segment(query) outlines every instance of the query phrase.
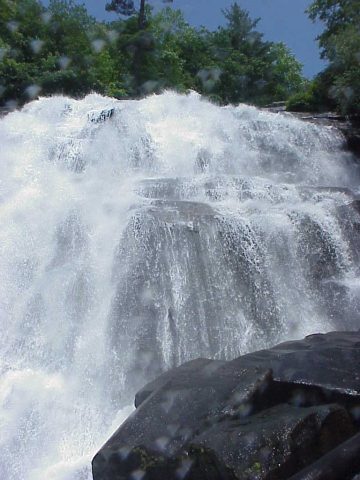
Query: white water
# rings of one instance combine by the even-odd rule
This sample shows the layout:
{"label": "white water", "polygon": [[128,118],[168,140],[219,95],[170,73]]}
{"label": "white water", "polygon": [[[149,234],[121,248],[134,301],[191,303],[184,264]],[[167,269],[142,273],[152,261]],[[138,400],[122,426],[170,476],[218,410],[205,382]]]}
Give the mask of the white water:
{"label": "white water", "polygon": [[[1,480],[89,480],[91,457],[133,408],[128,406],[137,388],[161,371],[198,356],[229,358],[282,341],[336,328],[359,329],[358,308],[360,294],[356,245],[336,209],[351,202],[349,190],[316,188],[321,187],[351,187],[356,194],[359,176],[350,156],[340,150],[343,139],[336,131],[244,106],[220,108],[200,100],[196,93],[186,97],[168,93],[140,101],[121,102],[93,95],[80,102],[61,97],[36,101],[0,121],[1,168],[0,191],[0,474]],[[114,116],[98,122],[91,121],[114,107]]]}

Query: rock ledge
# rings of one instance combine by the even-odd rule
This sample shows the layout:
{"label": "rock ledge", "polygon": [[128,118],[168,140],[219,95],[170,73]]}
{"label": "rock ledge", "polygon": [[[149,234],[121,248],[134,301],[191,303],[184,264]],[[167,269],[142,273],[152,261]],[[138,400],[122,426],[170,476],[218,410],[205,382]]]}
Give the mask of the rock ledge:
{"label": "rock ledge", "polygon": [[270,349],[252,353],[228,362],[200,359],[189,362],[164,374],[144,387],[136,396],[137,409],[100,450],[93,460],[93,480],[203,480],[222,480],[327,479],[349,480],[357,478],[360,469],[360,332],[333,332],[326,334],[311,335],[300,341],[287,342]]}

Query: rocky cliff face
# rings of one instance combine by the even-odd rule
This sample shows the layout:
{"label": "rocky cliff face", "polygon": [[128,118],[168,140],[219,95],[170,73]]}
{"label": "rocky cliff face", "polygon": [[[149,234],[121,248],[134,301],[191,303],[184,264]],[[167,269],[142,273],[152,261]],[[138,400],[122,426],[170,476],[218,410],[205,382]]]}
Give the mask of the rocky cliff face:
{"label": "rocky cliff face", "polygon": [[162,375],[139,391],[136,397],[137,409],[93,458],[93,480],[131,480],[184,479],[189,480],[282,479],[353,479],[360,471],[360,332],[334,332],[326,334],[311,335],[300,341],[287,342],[270,349],[247,354],[229,362],[199,359],[187,363]]}
{"label": "rocky cliff face", "polygon": [[316,115],[307,113],[303,114],[295,114],[294,112],[291,114],[305,121],[310,121],[317,124],[322,125],[332,126],[339,129],[343,134],[345,138],[345,148],[350,151],[360,160],[360,115],[345,116],[328,113]]}
{"label": "rocky cliff face", "polygon": [[318,125],[334,127],[338,129],[343,133],[345,141],[344,146],[346,150],[351,151],[360,160],[360,115],[353,115],[345,116],[335,113],[329,112],[320,114],[307,112],[286,112],[286,102],[276,102],[266,107],[265,110],[275,113],[281,113],[285,115],[293,116],[301,120],[311,122]]}

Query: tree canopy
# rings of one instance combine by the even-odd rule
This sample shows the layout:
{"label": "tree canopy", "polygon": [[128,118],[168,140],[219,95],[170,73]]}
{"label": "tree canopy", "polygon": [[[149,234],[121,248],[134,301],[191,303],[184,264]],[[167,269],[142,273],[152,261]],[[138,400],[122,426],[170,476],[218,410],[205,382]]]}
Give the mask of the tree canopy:
{"label": "tree canopy", "polygon": [[[168,6],[154,15],[150,1],[112,0],[106,8],[119,13],[119,20],[110,23],[100,22],[88,15],[85,6],[79,6],[72,0],[51,0],[47,8],[38,0],[0,0],[0,103],[23,103],[40,95],[63,94],[79,97],[93,91],[119,98],[132,98],[170,88],[182,92],[192,89],[220,104],[245,102],[260,105],[288,98],[294,93],[302,90],[306,82],[302,75],[302,67],[285,44],[264,41],[261,33],[257,30],[259,19],[254,20],[236,2],[223,12],[228,24],[211,33],[205,28],[195,28],[186,23],[181,10],[174,10]],[[142,4],[144,8],[144,21],[139,22]]]}
{"label": "tree canopy", "polygon": [[[316,77],[314,81],[310,83],[308,88],[303,97],[298,97],[299,101],[296,105],[296,99],[291,100],[292,106],[298,108],[308,108],[316,110],[336,108],[343,113],[360,113],[360,0],[314,0],[306,11],[313,22],[320,20],[325,26],[323,33],[318,36],[321,57],[329,62],[328,67]],[[302,101],[306,96],[306,102],[302,107]]]}

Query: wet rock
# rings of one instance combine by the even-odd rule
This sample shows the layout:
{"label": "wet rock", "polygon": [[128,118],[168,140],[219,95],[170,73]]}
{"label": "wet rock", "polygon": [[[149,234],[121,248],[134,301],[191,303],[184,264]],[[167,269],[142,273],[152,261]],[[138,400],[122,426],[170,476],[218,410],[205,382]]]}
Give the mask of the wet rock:
{"label": "wet rock", "polygon": [[360,472],[359,452],[360,404],[360,332],[333,332],[323,335],[311,335],[300,341],[287,342],[270,349],[252,353],[228,362],[198,359],[167,372],[143,388],[136,396],[137,409],[101,449],[93,460],[93,480],[142,479],[232,480],[239,479],[301,479],[351,479]]}
{"label": "wet rock", "polygon": [[147,213],[153,217],[163,222],[172,223],[191,222],[200,219],[212,219],[219,214],[209,205],[205,203],[190,201],[164,200],[158,199],[160,200],[153,200],[149,208]]}
{"label": "wet rock", "polygon": [[330,480],[345,479],[360,480],[360,474],[353,477],[352,474],[359,472],[360,446],[360,434],[357,434],[330,452],[296,475],[292,476],[290,480]]}
{"label": "wet rock", "polygon": [[101,123],[106,121],[111,118],[114,114],[116,109],[112,108],[107,110],[102,110],[100,114],[99,114],[95,112],[91,112],[88,116],[88,120],[92,123]]}
{"label": "wet rock", "polygon": [[353,132],[349,132],[349,133],[346,137],[347,145],[348,149],[354,153],[359,159],[360,155],[360,132],[358,131],[357,133]]}
{"label": "wet rock", "polygon": [[344,145],[345,149],[351,151],[359,160],[360,156],[360,116],[356,115],[344,116],[331,113],[317,114],[291,112],[292,115],[302,120],[307,121],[324,126],[331,126],[339,129],[343,133],[345,140]]}
{"label": "wet rock", "polygon": [[360,115],[352,115],[347,118],[345,123],[339,126],[340,131],[341,130],[345,137],[348,150],[352,151],[359,160],[360,156]]}
{"label": "wet rock", "polygon": [[313,123],[317,125],[337,128],[344,134],[344,148],[352,152],[358,160],[360,157],[360,115],[353,115],[345,116],[331,112],[327,112],[319,114],[308,112],[291,112],[286,110],[286,102],[274,102],[274,103],[266,106],[264,110],[274,113],[278,113],[287,116],[292,116],[304,121]]}
{"label": "wet rock", "polygon": [[330,405],[301,408],[291,405],[281,404],[245,418],[233,418],[217,423],[195,439],[194,442],[216,452],[223,461],[232,467],[239,478],[253,478],[282,479],[287,478],[297,471],[300,467],[304,467],[344,439],[351,437],[356,432],[351,419],[345,408],[335,405]]}
{"label": "wet rock", "polygon": [[214,361],[212,360],[199,358],[191,361],[187,362],[179,367],[170,370],[166,372],[158,377],[153,381],[144,386],[141,390],[136,393],[135,400],[135,407],[138,408],[153,392],[158,390],[166,384],[173,376],[177,375],[181,372],[195,372],[203,369],[207,366],[208,369],[219,368],[217,367],[226,363],[225,361]]}
{"label": "wet rock", "polygon": [[329,395],[336,392],[360,401],[360,335],[356,332],[331,332],[326,334],[317,334],[308,336],[302,340],[282,343],[270,349],[252,353],[238,358],[228,363],[243,366],[252,366],[256,364],[267,365],[272,368],[274,380],[281,383],[288,383],[294,385],[316,387],[327,389]]}
{"label": "wet rock", "polygon": [[4,107],[0,107],[0,119],[5,116],[9,113],[13,112],[12,111],[12,109],[6,106],[2,106]]}

